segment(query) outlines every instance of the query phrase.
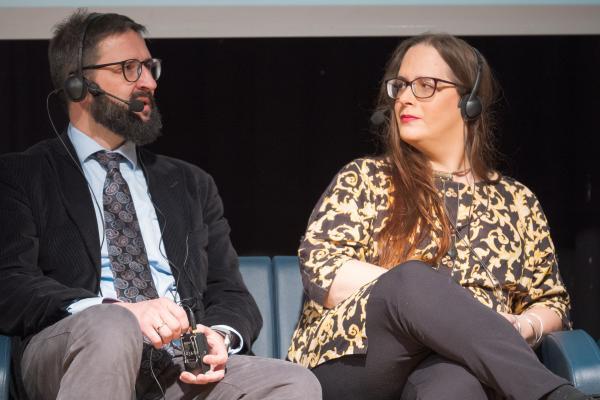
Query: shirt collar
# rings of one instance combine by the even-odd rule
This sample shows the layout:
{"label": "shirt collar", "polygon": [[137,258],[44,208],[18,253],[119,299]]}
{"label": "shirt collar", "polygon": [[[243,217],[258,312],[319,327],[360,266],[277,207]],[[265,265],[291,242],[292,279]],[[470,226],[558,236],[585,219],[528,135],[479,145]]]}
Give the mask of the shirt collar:
{"label": "shirt collar", "polygon": [[[68,136],[74,147],[79,161],[82,165],[91,158],[90,156],[99,151],[103,150],[107,151],[107,150],[87,135],[78,129],[74,125],[69,124],[67,131]],[[112,151],[119,153],[125,157],[134,169],[137,169],[138,164],[136,148],[135,144],[130,141],[126,141],[123,145]]]}

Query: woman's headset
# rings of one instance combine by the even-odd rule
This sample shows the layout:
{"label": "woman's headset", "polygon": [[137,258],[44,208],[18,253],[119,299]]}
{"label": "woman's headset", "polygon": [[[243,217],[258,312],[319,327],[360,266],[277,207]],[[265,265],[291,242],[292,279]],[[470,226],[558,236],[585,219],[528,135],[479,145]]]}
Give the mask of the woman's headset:
{"label": "woman's headset", "polygon": [[466,121],[472,120],[476,118],[481,114],[483,107],[480,99],[477,95],[480,83],[481,73],[483,66],[483,58],[478,50],[473,47],[472,48],[477,59],[477,71],[475,81],[470,92],[461,97],[458,106],[460,108],[462,117]]}

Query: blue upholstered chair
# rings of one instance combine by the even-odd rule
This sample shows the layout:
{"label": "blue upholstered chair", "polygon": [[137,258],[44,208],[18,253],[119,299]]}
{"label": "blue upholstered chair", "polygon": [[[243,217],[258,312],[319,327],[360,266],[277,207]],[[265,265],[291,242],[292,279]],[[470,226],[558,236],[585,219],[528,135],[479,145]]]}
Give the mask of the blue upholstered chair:
{"label": "blue upholstered chair", "polygon": [[[260,310],[263,321],[263,327],[259,336],[253,345],[253,351],[258,355],[265,357],[278,358],[274,344],[277,340],[276,332],[277,332],[276,322],[274,318],[276,314],[275,309],[275,286],[273,274],[272,261],[270,257],[260,256],[254,257],[241,257],[240,262],[241,266],[240,271]],[[255,295],[260,292],[262,295]]]}
{"label": "blue upholstered chair", "polygon": [[6,336],[0,335],[0,400],[8,400],[9,389],[10,375],[10,338]]}
{"label": "blue upholstered chair", "polygon": [[263,327],[259,336],[253,346],[254,353],[260,356],[285,359],[290,341],[301,310],[303,291],[300,276],[297,257],[285,256],[277,256],[272,259],[265,257],[240,257],[240,270],[249,290],[255,298],[263,318]]}
{"label": "blue upholstered chair", "polygon": [[[297,256],[278,256],[271,258],[263,256],[257,257],[240,257],[240,269],[249,290],[255,298],[263,318],[263,328],[253,347],[255,354],[261,356],[285,359],[289,343],[301,309],[303,293]],[[547,335],[538,351],[542,361],[550,370],[567,379],[583,392],[600,396],[600,342],[596,343],[588,334],[580,330],[565,332],[557,332]],[[10,338],[0,335],[0,400],[7,400],[10,376]]]}

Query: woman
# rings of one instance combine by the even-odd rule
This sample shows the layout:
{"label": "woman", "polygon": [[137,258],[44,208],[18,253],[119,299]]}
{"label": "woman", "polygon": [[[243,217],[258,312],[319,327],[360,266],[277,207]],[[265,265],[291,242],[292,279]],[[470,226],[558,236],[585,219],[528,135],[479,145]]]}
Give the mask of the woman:
{"label": "woman", "polygon": [[569,298],[560,277],[547,222],[535,195],[520,183],[493,170],[492,126],[490,109],[496,90],[490,69],[480,53],[458,38],[438,34],[420,36],[402,42],[389,61],[377,108],[387,113],[383,131],[387,151],[381,157],[356,159],[339,172],[314,209],[299,250],[303,280],[308,297],[288,355],[291,360],[311,368],[322,384],[325,399],[484,399],[491,398],[538,399],[586,398],[543,366],[532,351],[546,333],[569,327]]}

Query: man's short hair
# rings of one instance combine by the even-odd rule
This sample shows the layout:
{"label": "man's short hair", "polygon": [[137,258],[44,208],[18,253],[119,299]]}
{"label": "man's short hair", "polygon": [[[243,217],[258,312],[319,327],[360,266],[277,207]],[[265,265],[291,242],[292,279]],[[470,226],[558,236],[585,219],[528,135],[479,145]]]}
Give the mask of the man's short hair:
{"label": "man's short hair", "polygon": [[94,64],[98,58],[97,45],[108,36],[119,34],[132,30],[140,34],[146,33],[146,28],[126,16],[113,13],[99,14],[89,24],[91,14],[85,9],[79,9],[54,27],[54,33],[49,45],[48,53],[51,77],[55,89],[62,88],[67,77],[78,70],[78,52],[84,29],[88,24],[83,49],[82,65]]}

